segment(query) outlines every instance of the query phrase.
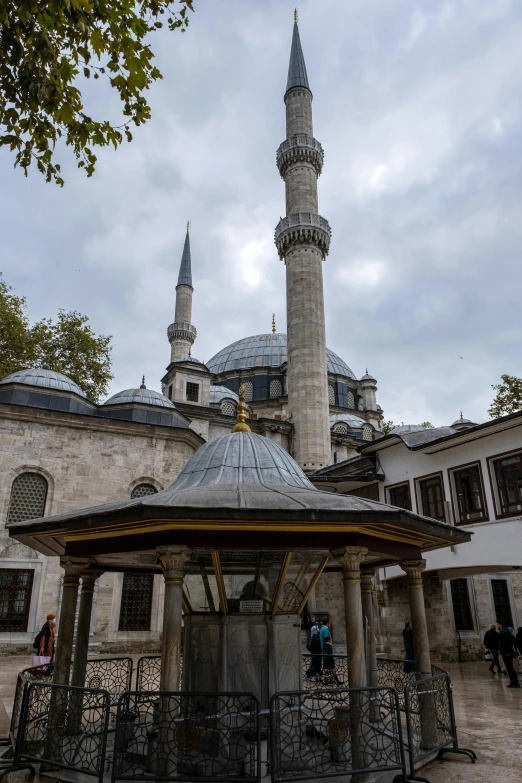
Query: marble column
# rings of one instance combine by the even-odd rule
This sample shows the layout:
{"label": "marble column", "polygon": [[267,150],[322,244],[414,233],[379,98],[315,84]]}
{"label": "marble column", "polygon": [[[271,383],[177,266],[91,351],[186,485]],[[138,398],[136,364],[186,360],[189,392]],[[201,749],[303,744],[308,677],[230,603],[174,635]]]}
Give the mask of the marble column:
{"label": "marble column", "polygon": [[[364,632],[361,587],[361,573],[360,566],[369,550],[363,547],[349,546],[330,552],[342,566],[346,632],[349,687],[361,689],[367,685],[366,676]],[[367,743],[366,733],[370,716],[368,695],[363,691],[350,694],[349,720],[352,751],[352,764],[354,769],[360,769],[370,766],[372,757],[366,752]],[[350,778],[351,783],[371,783],[374,779],[370,773],[359,773]]]}
{"label": "marble column", "polygon": [[431,663],[423,589],[422,574],[426,567],[426,561],[422,559],[400,562],[400,567],[406,572],[408,588],[411,620],[413,636],[415,668],[417,681],[418,707],[420,715],[421,741],[421,748],[427,750],[437,745],[437,712],[433,689],[428,682],[423,686],[422,681],[431,677]]}
{"label": "marble column", "polygon": [[378,673],[375,624],[374,602],[375,590],[374,583],[375,569],[368,569],[361,572],[361,587],[362,607],[363,617],[366,617],[368,625],[368,647],[369,645],[367,660],[369,667],[367,674],[367,684],[371,687],[378,687]]}
{"label": "marble column", "polygon": [[86,571],[91,563],[91,559],[62,556],[59,561],[65,572],[62,595],[56,652],[54,659],[53,682],[60,685],[69,685],[75,621],[77,603],[79,582],[82,573]]}
{"label": "marble column", "polygon": [[87,571],[81,574],[82,582],[80,594],[80,604],[78,616],[76,639],[72,672],[71,685],[79,687],[85,687],[85,675],[87,666],[88,650],[95,582],[101,575],[103,571]]}
{"label": "marble column", "polygon": [[426,567],[426,561],[422,559],[400,562],[400,567],[406,572],[413,637],[415,661],[415,668],[418,680],[431,676],[431,661],[423,589],[422,574]]}
{"label": "marble column", "polygon": [[185,563],[190,559],[191,550],[185,546],[167,546],[156,549],[164,573],[165,585],[164,607],[160,687],[161,691],[179,691],[180,687],[181,661],[182,609],[182,593]]}

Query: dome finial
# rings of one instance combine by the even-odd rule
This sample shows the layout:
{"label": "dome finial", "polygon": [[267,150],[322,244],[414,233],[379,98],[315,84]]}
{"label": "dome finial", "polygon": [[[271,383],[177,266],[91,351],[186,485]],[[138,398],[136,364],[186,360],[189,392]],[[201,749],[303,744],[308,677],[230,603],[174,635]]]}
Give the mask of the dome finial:
{"label": "dome finial", "polygon": [[294,21],[297,22],[298,22],[298,11],[297,6],[294,10]]}
{"label": "dome finial", "polygon": [[189,233],[191,225],[190,221],[191,220],[187,221],[187,233]]}
{"label": "dome finial", "polygon": [[368,368],[366,368],[366,375],[370,374],[368,372]]}
{"label": "dome finial", "polygon": [[239,402],[237,408],[237,422],[233,428],[231,433],[240,432],[251,432],[250,427],[246,423],[246,414],[245,416],[246,406],[244,396],[245,389],[245,385],[246,384],[242,383],[239,389],[238,396],[239,394]]}
{"label": "dome finial", "polygon": [[141,389],[146,389],[145,381],[145,377],[143,374],[142,378],[142,382],[140,388]]}
{"label": "dome finial", "polygon": [[275,312],[272,316],[272,333],[276,334],[276,329]]}
{"label": "dome finial", "polygon": [[463,412],[461,409],[460,414],[460,421],[463,421]]}

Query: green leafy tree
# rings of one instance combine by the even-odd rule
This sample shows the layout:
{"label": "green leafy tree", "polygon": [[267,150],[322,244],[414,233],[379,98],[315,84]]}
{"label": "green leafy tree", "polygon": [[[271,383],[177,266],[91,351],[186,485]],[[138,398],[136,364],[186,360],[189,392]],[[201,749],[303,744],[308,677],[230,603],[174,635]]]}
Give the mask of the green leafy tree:
{"label": "green leafy tree", "polygon": [[492,389],[497,392],[492,403],[488,410],[490,417],[494,418],[513,413],[522,409],[522,379],[504,373],[501,377],[501,384],[492,385]]}
{"label": "green leafy tree", "polygon": [[17,296],[0,276],[0,379],[19,370],[47,363],[55,370],[68,376],[80,386],[92,401],[97,402],[107,394],[109,382],[113,376],[111,370],[111,337],[94,333],[86,316],[74,311],[59,310],[56,321],[44,319],[31,325],[27,315],[25,298]]}
{"label": "green leafy tree", "polygon": [[[132,140],[131,128],[142,124],[150,118],[151,110],[144,93],[162,75],[153,63],[154,55],[146,38],[165,25],[171,30],[186,29],[194,0],[29,0],[0,0],[0,145],[7,145],[15,154],[15,166],[20,166],[26,175],[33,160],[46,179],[64,185],[59,164],[54,162],[55,148],[60,140],[72,148],[79,165],[91,177],[97,160],[93,148],[113,145],[116,149],[125,138]],[[80,77],[96,79],[105,78],[117,92],[122,104],[122,120],[119,124],[85,113]]]}

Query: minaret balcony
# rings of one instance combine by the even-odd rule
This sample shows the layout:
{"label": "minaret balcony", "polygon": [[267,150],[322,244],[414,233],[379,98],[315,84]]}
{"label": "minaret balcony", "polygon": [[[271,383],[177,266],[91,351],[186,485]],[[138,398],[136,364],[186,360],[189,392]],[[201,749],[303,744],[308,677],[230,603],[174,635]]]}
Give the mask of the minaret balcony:
{"label": "minaret balcony", "polygon": [[193,325],[182,322],[175,322],[168,327],[167,333],[170,344],[171,343],[179,340],[193,344],[197,335],[197,330]]}
{"label": "minaret balcony", "polygon": [[279,221],[275,231],[275,242],[280,258],[284,259],[285,255],[290,248],[299,245],[313,245],[317,247],[325,258],[329,251],[331,236],[331,229],[327,220],[317,214],[309,212],[299,212],[287,216]]}
{"label": "minaret balcony", "polygon": [[276,158],[277,164],[281,177],[284,178],[290,166],[305,163],[313,166],[318,177],[322,170],[324,159],[324,151],[321,144],[314,138],[306,134],[297,134],[287,139],[278,147]]}

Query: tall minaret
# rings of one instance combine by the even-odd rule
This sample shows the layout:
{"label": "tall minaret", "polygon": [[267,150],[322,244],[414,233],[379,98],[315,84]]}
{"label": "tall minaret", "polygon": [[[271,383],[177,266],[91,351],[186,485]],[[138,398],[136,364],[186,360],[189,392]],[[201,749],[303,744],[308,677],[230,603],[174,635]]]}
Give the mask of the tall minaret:
{"label": "tall minaret", "polygon": [[286,92],[284,98],[286,106],[286,139],[277,150],[277,164],[286,189],[286,217],[280,220],[275,232],[275,241],[280,257],[286,265],[288,364],[288,406],[294,428],[294,456],[299,465],[308,473],[330,465],[330,446],[329,413],[322,264],[329,250],[331,232],[328,222],[318,214],[317,179],[322,169],[324,153],[320,144],[313,136],[312,113],[312,98],[299,33],[296,12],[295,19]]}
{"label": "tall minaret", "polygon": [[191,324],[193,287],[192,283],[190,241],[189,234],[190,224],[187,222],[187,230],[176,290],[175,322],[168,327],[168,338],[171,344],[171,362],[187,357],[196,338],[197,332],[195,327]]}

